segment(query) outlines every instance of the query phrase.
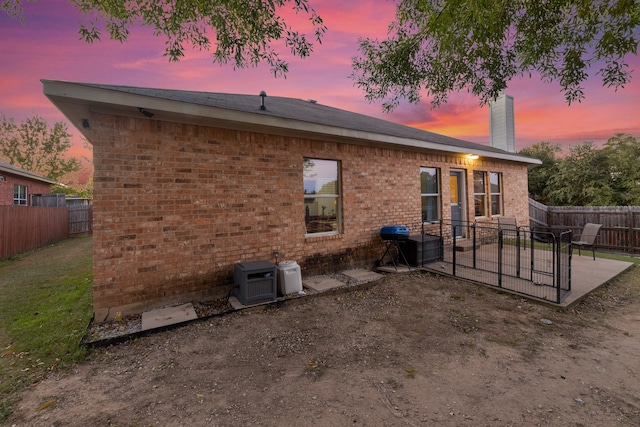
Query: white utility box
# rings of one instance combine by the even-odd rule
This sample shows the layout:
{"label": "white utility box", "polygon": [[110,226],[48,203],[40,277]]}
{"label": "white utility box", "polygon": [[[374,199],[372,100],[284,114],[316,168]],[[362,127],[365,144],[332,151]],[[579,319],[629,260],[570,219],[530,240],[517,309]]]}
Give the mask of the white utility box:
{"label": "white utility box", "polygon": [[278,281],[277,279],[280,294],[285,295],[293,293],[297,293],[302,291],[302,283],[300,266],[295,261],[291,260],[280,262],[277,267]]}

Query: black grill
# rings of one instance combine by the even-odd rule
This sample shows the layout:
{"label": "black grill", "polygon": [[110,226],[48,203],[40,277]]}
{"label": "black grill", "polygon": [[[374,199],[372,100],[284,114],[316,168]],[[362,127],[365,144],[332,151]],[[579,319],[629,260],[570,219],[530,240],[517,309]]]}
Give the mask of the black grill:
{"label": "black grill", "polygon": [[409,230],[406,226],[402,225],[394,225],[392,226],[386,226],[381,228],[380,233],[380,237],[384,240],[398,241],[399,240],[407,240],[409,237]]}

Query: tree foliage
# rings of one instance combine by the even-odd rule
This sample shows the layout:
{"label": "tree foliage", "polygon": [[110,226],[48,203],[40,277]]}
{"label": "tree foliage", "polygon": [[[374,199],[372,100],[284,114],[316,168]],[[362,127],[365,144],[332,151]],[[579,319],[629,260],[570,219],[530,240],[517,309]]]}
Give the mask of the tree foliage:
{"label": "tree foliage", "polygon": [[549,204],[549,194],[550,188],[548,184],[553,177],[558,174],[559,165],[559,161],[556,154],[561,152],[560,146],[543,141],[528,147],[521,149],[519,153],[542,161],[542,164],[530,169],[528,175],[529,194],[535,199],[545,204]]}
{"label": "tree foliage", "polygon": [[[72,0],[77,9],[88,17],[88,21],[79,25],[79,33],[82,40],[90,43],[101,40],[105,31],[112,40],[124,42],[129,38],[131,28],[137,24],[153,29],[154,35],[165,38],[165,55],[172,61],[177,61],[184,56],[185,45],[208,51],[213,49],[214,62],[225,64],[231,62],[238,68],[244,68],[266,62],[276,76],[285,75],[288,70],[288,63],[280,57],[280,53],[271,44],[281,39],[293,55],[303,58],[308,56],[313,50],[313,44],[305,34],[288,23],[295,20],[289,17],[285,21],[283,8],[288,5],[297,13],[306,14],[311,25],[314,39],[320,43],[326,30],[323,20],[309,5],[308,0],[164,0],[160,1],[138,0]],[[9,15],[22,17],[21,0],[8,0],[0,2],[0,10],[5,10]]]}
{"label": "tree foliage", "polygon": [[482,104],[497,97],[512,78],[537,73],[544,82],[559,84],[568,103],[582,100],[585,95],[582,85],[594,68],[605,86],[617,88],[624,87],[631,77],[631,71],[625,61],[626,55],[637,54],[640,23],[640,3],[636,0],[426,0],[398,0],[395,21],[390,25],[387,40],[360,39],[360,57],[353,58],[353,80],[363,89],[368,100],[384,100],[383,109],[388,111],[396,107],[403,98],[417,103],[425,90],[434,107],[446,102],[450,93],[465,89],[480,98]]}
{"label": "tree foliage", "polygon": [[53,185],[50,191],[54,194],[64,194],[67,196],[72,196],[89,199],[93,199],[93,175],[90,175],[87,181],[83,184],[78,183],[77,181],[67,185],[59,184]]}
{"label": "tree foliage", "polygon": [[51,127],[46,120],[37,115],[23,120],[20,124],[16,124],[13,118],[6,118],[3,113],[0,123],[0,156],[10,164],[51,179],[56,180],[69,173],[79,171],[82,167],[81,163],[76,157],[67,157],[67,152],[71,145],[71,136],[64,122],[57,122]]}
{"label": "tree foliage", "polygon": [[640,143],[633,136],[619,133],[612,137],[600,148],[595,147],[593,143],[588,141],[570,148],[569,153],[566,157],[556,159],[557,146],[544,142],[520,151],[520,153],[543,160],[543,164],[529,171],[529,190],[531,195],[538,200],[549,205],[570,206],[640,206]]}

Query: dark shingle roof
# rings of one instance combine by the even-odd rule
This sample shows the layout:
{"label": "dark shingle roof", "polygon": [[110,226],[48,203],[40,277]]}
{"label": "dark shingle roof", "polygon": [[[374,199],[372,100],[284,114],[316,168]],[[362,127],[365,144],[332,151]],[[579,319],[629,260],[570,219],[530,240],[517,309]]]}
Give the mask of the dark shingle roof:
{"label": "dark shingle roof", "polygon": [[404,138],[462,148],[471,151],[481,149],[488,152],[505,153],[505,151],[491,147],[415,128],[360,114],[327,106],[306,100],[268,95],[265,99],[266,110],[260,110],[261,99],[259,95],[252,95],[217,93],[164,89],[101,84],[79,83],[80,85],[119,92],[218,108],[257,114],[311,123]]}

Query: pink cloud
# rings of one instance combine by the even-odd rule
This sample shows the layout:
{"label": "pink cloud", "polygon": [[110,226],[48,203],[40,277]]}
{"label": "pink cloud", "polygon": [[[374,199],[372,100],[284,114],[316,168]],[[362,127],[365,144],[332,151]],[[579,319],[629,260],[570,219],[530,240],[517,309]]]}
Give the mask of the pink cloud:
{"label": "pink cloud", "polygon": [[[257,93],[264,89],[269,95],[316,99],[319,103],[381,118],[480,143],[488,142],[488,108],[479,106],[477,99],[465,93],[453,94],[449,103],[431,111],[427,99],[415,106],[405,102],[391,114],[382,113],[380,105],[368,103],[349,77],[351,73],[351,57],[357,54],[358,37],[385,37],[388,25],[394,18],[394,2],[370,2],[326,0],[312,0],[311,4],[324,19],[328,29],[322,44],[317,44],[311,57],[303,60],[286,53],[282,56],[290,61],[290,72],[286,79],[274,79],[266,65],[234,71],[231,65],[221,66],[212,63],[211,53],[188,50],[184,59],[177,63],[170,63],[163,55],[164,41],[153,36],[151,30],[138,28],[132,30],[129,41],[123,44],[105,39],[91,45],[78,40],[77,27],[85,18],[75,11],[71,2],[59,0],[36,3],[25,2],[25,26],[0,14],[0,50],[3,60],[0,76],[0,111],[19,120],[34,113],[55,121],[64,119],[42,93],[41,78],[218,92]],[[522,147],[543,140],[564,144],[575,144],[587,139],[602,142],[617,132],[628,132],[640,138],[640,79],[638,75],[623,91],[616,92],[602,87],[597,77],[585,83],[587,99],[582,103],[568,107],[557,86],[544,84],[536,78],[521,78],[511,82],[506,92],[514,97],[518,147]],[[633,69],[640,69],[640,59],[634,56],[628,60]],[[301,29],[309,29],[305,16],[299,16]]]}

